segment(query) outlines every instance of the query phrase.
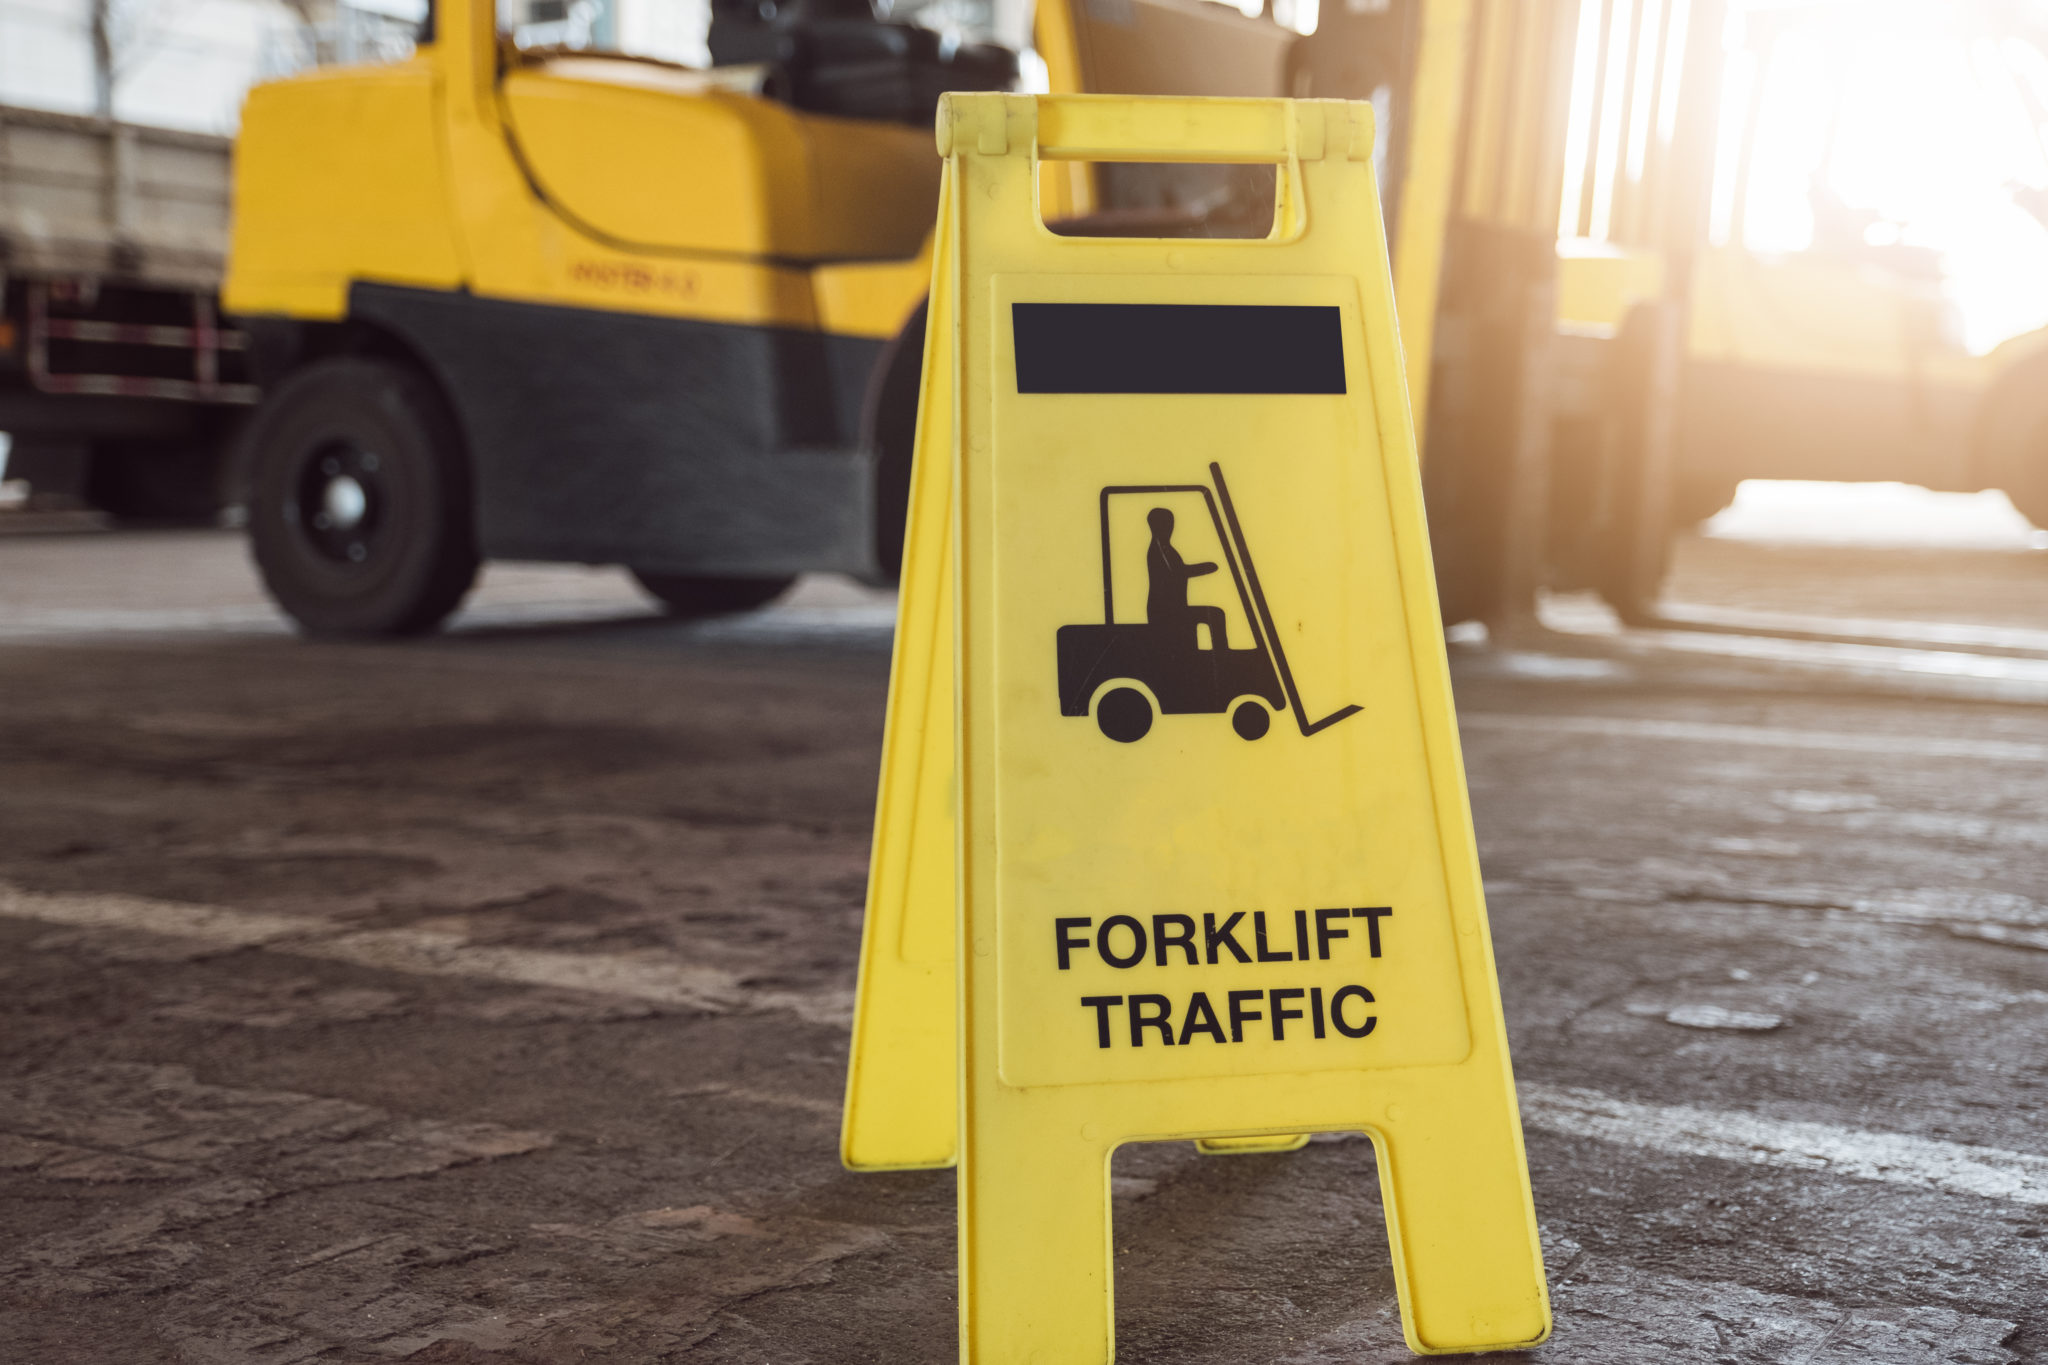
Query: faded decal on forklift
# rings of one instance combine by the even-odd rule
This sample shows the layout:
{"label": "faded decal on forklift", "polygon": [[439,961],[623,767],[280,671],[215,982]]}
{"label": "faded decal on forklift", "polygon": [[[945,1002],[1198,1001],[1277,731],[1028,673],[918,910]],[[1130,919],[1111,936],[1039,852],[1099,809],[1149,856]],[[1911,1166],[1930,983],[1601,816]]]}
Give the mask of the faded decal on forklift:
{"label": "faded decal on forklift", "polygon": [[568,272],[572,281],[600,288],[639,294],[658,294],[680,299],[694,298],[699,292],[700,284],[697,275],[691,271],[652,267],[633,261],[600,261],[580,260],[571,262]]}
{"label": "faded decal on forklift", "polygon": [[[1122,743],[1134,743],[1151,731],[1154,715],[1229,714],[1234,731],[1248,742],[1266,735],[1274,712],[1291,709],[1302,736],[1309,737],[1361,711],[1352,703],[1313,721],[1309,720],[1219,463],[1208,465],[1215,491],[1203,484],[1111,485],[1100,490],[1099,508],[1103,589],[1103,622],[1063,625],[1055,637],[1061,714],[1071,717],[1093,714],[1104,736]],[[1175,544],[1176,518],[1166,495],[1198,493],[1235,590],[1241,630],[1251,640],[1248,648],[1232,648],[1229,615],[1223,605],[1189,603],[1189,584],[1218,571],[1216,561],[1188,562]],[[1117,620],[1116,563],[1137,561],[1113,530],[1112,499],[1137,498],[1152,504],[1145,513],[1148,541],[1142,555],[1146,592],[1143,622]]]}

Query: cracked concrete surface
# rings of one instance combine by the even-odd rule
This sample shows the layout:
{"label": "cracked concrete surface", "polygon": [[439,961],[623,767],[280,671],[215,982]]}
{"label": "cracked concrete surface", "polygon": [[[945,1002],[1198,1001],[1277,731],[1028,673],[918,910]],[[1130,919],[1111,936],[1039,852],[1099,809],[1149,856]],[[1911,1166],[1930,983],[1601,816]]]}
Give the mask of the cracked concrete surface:
{"label": "cracked concrete surface", "polygon": [[[864,617],[704,631],[584,606],[569,626],[486,629],[400,647],[335,647],[197,626],[146,632],[147,590],[131,587],[121,632],[44,622],[0,657],[0,1361],[290,1365],[291,1361],[937,1363],[954,1359],[952,1181],[946,1172],[853,1177],[836,1164],[836,1128],[886,670],[886,632]],[[1517,675],[1459,662],[1469,772],[1559,1326],[1537,1361],[1957,1365],[2048,1360],[2048,895],[2041,887],[2048,710],[1776,686]],[[1120,1359],[1145,1363],[1403,1361],[1371,1143],[1331,1134],[1292,1154],[1203,1158],[1184,1143],[1127,1147],[1111,1169]],[[173,581],[183,611],[231,576],[231,540],[173,537],[0,544],[0,574],[87,566],[105,544]]]}

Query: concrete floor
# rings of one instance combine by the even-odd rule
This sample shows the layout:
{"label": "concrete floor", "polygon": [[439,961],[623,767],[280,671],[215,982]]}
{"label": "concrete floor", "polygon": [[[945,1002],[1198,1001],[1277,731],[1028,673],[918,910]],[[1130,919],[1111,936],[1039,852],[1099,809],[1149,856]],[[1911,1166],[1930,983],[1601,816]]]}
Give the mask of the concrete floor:
{"label": "concrete floor", "polygon": [[[402,646],[309,645],[282,632],[228,535],[0,536],[0,1361],[285,1365],[291,1361],[940,1362],[954,1359],[951,1175],[848,1175],[836,1162],[837,1117],[887,666],[888,600],[825,581],[760,617],[688,628],[658,619],[617,574],[532,568],[496,571],[456,634]],[[1468,764],[1558,1326],[1537,1361],[1811,1363],[2048,1361],[2048,708],[1953,701],[1682,658],[1620,667],[1502,667],[1500,650],[1455,651]],[[1404,1360],[1370,1143],[1323,1139],[1292,1155],[1208,1159],[1179,1144],[1126,1148],[1114,1165],[1120,1359],[1141,1362],[1372,1362]],[[1697,544],[1682,554],[1678,582],[1694,599],[1852,616],[2040,623],[2048,555],[1924,551],[1911,570]]]}

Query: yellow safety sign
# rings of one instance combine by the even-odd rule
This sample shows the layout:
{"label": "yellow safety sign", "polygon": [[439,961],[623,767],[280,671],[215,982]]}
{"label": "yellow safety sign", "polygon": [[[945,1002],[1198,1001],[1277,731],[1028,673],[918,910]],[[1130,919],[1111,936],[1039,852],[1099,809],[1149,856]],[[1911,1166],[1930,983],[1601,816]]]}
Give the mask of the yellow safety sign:
{"label": "yellow safety sign", "polygon": [[[1422,1352],[1516,1348],[1547,1336],[1549,1312],[1444,658],[1371,155],[1371,106],[1347,102],[947,95],[937,129],[945,164],[917,454],[843,1143],[851,1168],[959,1165],[961,1357],[972,1362],[1108,1362],[1112,1352],[1108,1158],[1123,1142],[1196,1139],[1213,1152],[1292,1148],[1316,1131],[1365,1131],[1375,1141],[1405,1335]],[[1262,240],[1168,240],[1056,236],[1039,216],[1041,161],[1263,163],[1275,167],[1275,225]]]}

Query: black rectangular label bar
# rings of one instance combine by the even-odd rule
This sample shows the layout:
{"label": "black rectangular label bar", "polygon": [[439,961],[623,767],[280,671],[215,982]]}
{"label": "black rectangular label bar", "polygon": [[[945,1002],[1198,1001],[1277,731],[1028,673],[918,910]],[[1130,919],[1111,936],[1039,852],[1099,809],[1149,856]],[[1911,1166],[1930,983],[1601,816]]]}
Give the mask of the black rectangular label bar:
{"label": "black rectangular label bar", "polygon": [[1333,306],[1094,304],[1015,303],[1013,315],[1018,391],[1024,394],[1140,393],[1161,394],[1342,394],[1346,392],[1340,310]]}

